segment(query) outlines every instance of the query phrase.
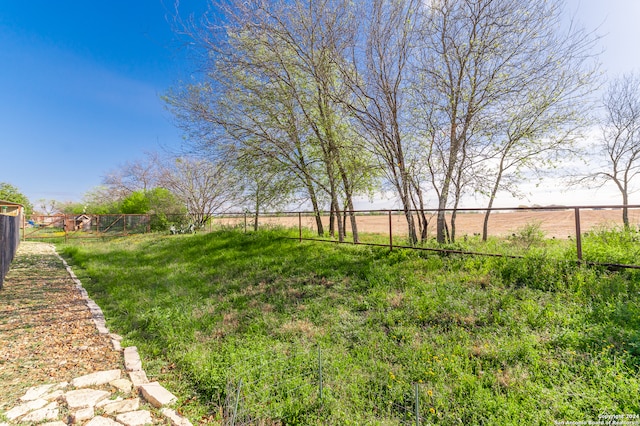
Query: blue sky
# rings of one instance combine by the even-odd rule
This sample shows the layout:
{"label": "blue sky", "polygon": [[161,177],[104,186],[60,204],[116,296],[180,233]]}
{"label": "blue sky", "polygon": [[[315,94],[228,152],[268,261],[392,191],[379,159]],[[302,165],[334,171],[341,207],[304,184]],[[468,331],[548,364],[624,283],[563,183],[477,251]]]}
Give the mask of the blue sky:
{"label": "blue sky", "polygon": [[[145,151],[159,150],[160,146],[179,147],[181,136],[159,97],[180,79],[188,79],[191,69],[183,40],[172,32],[173,0],[28,0],[22,1],[0,0],[0,159],[0,182],[8,182],[16,186],[36,204],[38,199],[80,200],[84,193],[99,184],[106,173],[127,161],[142,158]],[[575,13],[578,22],[602,34],[603,70],[612,75],[640,68],[640,57],[636,47],[640,39],[640,0],[567,0],[567,10]],[[205,0],[181,0],[180,11],[183,16],[202,13],[206,6]],[[550,203],[548,194],[543,198]]]}
{"label": "blue sky", "polygon": [[[73,0],[0,1],[0,163],[0,181],[9,182],[16,186],[34,202],[40,199],[79,200],[85,192],[100,183],[104,174],[126,161],[141,158],[146,151],[159,149],[159,145],[180,146],[180,135],[159,97],[180,79],[188,78],[190,68],[184,43],[172,32],[173,0],[110,0]],[[204,1],[184,1],[180,3],[181,14],[200,13],[204,8]]]}

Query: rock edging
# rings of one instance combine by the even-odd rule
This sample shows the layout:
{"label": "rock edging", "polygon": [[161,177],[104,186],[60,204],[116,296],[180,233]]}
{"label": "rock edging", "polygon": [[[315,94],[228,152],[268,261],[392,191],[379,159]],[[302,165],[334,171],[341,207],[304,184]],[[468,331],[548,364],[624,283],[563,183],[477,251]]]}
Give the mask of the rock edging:
{"label": "rock edging", "polygon": [[52,250],[62,262],[88,307],[99,334],[108,334],[111,339],[114,350],[123,354],[125,369],[130,379],[122,378],[123,373],[120,369],[96,372],[75,378],[69,383],[48,384],[31,387],[20,399],[21,403],[5,412],[4,416],[10,423],[0,423],[0,426],[9,426],[10,424],[47,422],[42,425],[55,426],[71,424],[82,424],[86,426],[115,425],[135,426],[155,423],[153,413],[140,407],[140,394],[148,404],[160,409],[162,416],[174,426],[192,426],[191,422],[172,409],[168,407],[177,401],[176,397],[157,382],[149,382],[136,347],[121,348],[122,337],[109,333],[103,313],[100,308],[88,295],[81,282],[64,259],[55,251],[55,247],[51,246]]}
{"label": "rock edging", "polygon": [[[129,380],[122,378],[122,370],[107,370],[93,373],[73,379],[70,383],[49,384],[31,387],[20,399],[20,404],[5,412],[4,416],[9,422],[0,424],[6,426],[17,424],[47,422],[42,425],[55,426],[74,424],[83,424],[87,426],[114,425],[134,426],[169,422],[175,426],[191,426],[190,422],[171,408],[162,406],[172,404],[176,399],[172,394],[155,382],[144,385],[139,389],[135,389]],[[144,407],[138,393],[142,395],[148,404],[161,409],[161,418]]]}

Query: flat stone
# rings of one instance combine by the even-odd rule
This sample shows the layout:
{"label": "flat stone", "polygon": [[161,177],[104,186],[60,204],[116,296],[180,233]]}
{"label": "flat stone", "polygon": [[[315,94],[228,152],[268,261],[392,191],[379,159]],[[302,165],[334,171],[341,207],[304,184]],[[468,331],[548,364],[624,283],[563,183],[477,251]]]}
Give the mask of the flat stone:
{"label": "flat stone", "polygon": [[20,398],[20,401],[32,401],[40,398],[52,389],[56,384],[48,384],[29,388],[25,394],[25,395]]}
{"label": "flat stone", "polygon": [[83,426],[122,426],[122,424],[115,421],[109,418],[104,417],[100,416],[96,416],[91,420]]}
{"label": "flat stone", "polygon": [[175,410],[168,408],[162,408],[161,412],[166,418],[170,420],[172,426],[193,426],[191,422],[186,418],[177,413]]}
{"label": "flat stone", "polygon": [[41,422],[45,420],[53,420],[58,418],[60,410],[59,410],[57,402],[51,402],[45,407],[31,412],[20,419],[20,422],[37,423]]}
{"label": "flat stone", "polygon": [[123,350],[120,341],[113,339],[112,340],[112,345],[115,351],[120,352],[124,351]]}
{"label": "flat stone", "polygon": [[146,373],[142,370],[138,371],[135,371],[129,372],[129,376],[134,387],[137,388],[142,385],[145,384],[149,383],[149,379],[147,378]]}
{"label": "flat stone", "polygon": [[69,408],[74,409],[92,407],[99,402],[107,398],[110,394],[109,392],[105,391],[90,389],[81,389],[70,391],[63,395]]}
{"label": "flat stone", "polygon": [[127,394],[131,392],[133,386],[132,382],[126,379],[123,378],[112,381],[108,383],[114,387],[121,392]]}
{"label": "flat stone", "polygon": [[103,319],[103,321],[96,320],[95,318],[93,319],[97,329],[100,334],[108,334],[109,332],[108,328],[107,328],[105,323]]}
{"label": "flat stone", "polygon": [[152,417],[150,412],[145,410],[138,410],[140,411],[135,411],[121,414],[116,417],[116,420],[126,426],[140,426],[153,423]]}
{"label": "flat stone", "polygon": [[122,341],[123,339],[123,337],[117,334],[113,333],[110,334],[111,339],[119,341]]}
{"label": "flat stone", "polygon": [[96,408],[100,408],[111,403],[119,401],[122,401],[123,399],[122,397],[118,397],[114,399],[105,399],[99,402],[95,405]]}
{"label": "flat stone", "polygon": [[66,423],[62,421],[56,421],[52,422],[49,422],[41,424],[40,426],[67,426],[67,423]]}
{"label": "flat stone", "polygon": [[109,404],[104,405],[102,408],[105,414],[109,414],[110,415],[122,413],[135,411],[139,409],[140,402],[140,398],[133,398],[120,401],[113,402]]}
{"label": "flat stone", "polygon": [[48,401],[52,401],[57,399],[64,394],[64,391],[62,390],[58,390],[54,391],[45,395],[43,395],[42,399],[44,399]]}
{"label": "flat stone", "polygon": [[83,421],[88,420],[94,417],[95,415],[95,411],[93,407],[87,407],[89,408],[84,408],[77,411],[71,414],[70,419],[71,417],[71,423],[74,424],[82,423]]}
{"label": "flat stone", "polygon": [[172,403],[176,401],[177,397],[163,387],[157,382],[151,382],[153,383],[143,384],[139,388],[143,396],[149,403],[158,408]]}
{"label": "flat stone", "polygon": [[125,367],[127,371],[138,371],[142,370],[142,363],[136,347],[132,346],[124,349],[124,359]]}
{"label": "flat stone", "polygon": [[77,388],[80,388],[105,384],[120,378],[122,373],[120,369],[113,369],[115,370],[100,371],[89,374],[76,378],[71,381],[71,385]]}
{"label": "flat stone", "polygon": [[30,401],[15,407],[5,413],[5,417],[9,420],[13,420],[30,412],[31,411],[39,409],[47,405],[48,401],[41,399],[35,399],[37,400]]}

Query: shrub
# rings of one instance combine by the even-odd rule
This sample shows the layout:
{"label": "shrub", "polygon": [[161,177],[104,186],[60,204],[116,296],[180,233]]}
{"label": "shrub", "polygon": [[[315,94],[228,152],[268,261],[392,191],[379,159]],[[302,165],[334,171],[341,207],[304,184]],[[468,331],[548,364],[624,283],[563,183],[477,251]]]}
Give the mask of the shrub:
{"label": "shrub", "polygon": [[526,224],[522,227],[516,230],[508,239],[514,244],[528,249],[533,246],[537,246],[543,243],[545,239],[545,233],[541,229],[541,222],[535,221]]}

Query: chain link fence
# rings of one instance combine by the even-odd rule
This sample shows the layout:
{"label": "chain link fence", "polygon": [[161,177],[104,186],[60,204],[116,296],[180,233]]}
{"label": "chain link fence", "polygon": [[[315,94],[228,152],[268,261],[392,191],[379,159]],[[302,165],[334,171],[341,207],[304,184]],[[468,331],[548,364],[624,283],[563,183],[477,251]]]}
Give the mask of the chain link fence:
{"label": "chain link fence", "polygon": [[96,215],[89,214],[73,215],[57,214],[59,215],[33,215],[30,220],[25,223],[24,239],[51,240],[57,241],[78,238],[95,238],[121,236],[136,234],[147,233],[152,231],[153,216],[140,214],[118,214]]}

